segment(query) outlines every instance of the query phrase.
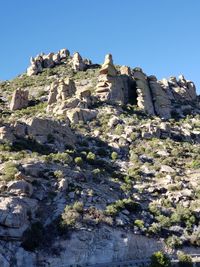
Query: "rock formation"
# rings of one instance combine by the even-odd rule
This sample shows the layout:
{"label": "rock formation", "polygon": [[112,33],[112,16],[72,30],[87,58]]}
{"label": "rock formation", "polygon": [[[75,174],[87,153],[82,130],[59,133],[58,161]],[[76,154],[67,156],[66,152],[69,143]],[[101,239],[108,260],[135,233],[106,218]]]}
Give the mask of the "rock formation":
{"label": "rock formation", "polygon": [[82,71],[86,70],[88,66],[92,64],[92,62],[91,61],[87,59],[83,59],[79,53],[77,51],[71,58],[70,53],[67,49],[62,49],[55,53],[50,53],[46,55],[43,53],[39,55],[38,54],[35,58],[31,57],[30,61],[31,65],[28,67],[27,71],[27,75],[30,76],[37,75],[37,74],[42,72],[43,69],[48,68],[52,68],[56,66],[57,65],[64,64],[68,64],[71,66],[74,71]]}
{"label": "rock formation", "polygon": [[29,102],[28,98],[29,92],[27,90],[23,90],[19,88],[19,89],[16,90],[13,94],[12,99],[10,105],[10,109],[12,110],[16,110],[24,108],[28,106],[28,102]]}
{"label": "rock formation", "polygon": [[[146,75],[141,68],[120,67],[113,65],[112,55],[107,55],[103,65],[93,64],[76,53],[71,57],[68,50],[64,49],[56,53],[42,54],[33,59],[28,73],[32,78],[22,75],[11,81],[0,82],[0,259],[0,266],[5,267],[69,266],[127,265],[121,261],[139,260],[138,265],[144,259],[146,264],[154,251],[162,250],[166,253],[176,253],[175,244],[181,244],[184,250],[195,254],[199,252],[200,212],[199,205],[200,153],[200,107],[194,83],[185,79],[183,75],[167,79],[159,80],[153,75]],[[10,94],[19,83],[28,88],[15,90],[10,104]],[[54,68],[53,71],[44,71],[40,77],[35,76],[46,68]],[[28,107],[20,112],[15,110]],[[171,244],[173,249],[169,250]]]}
{"label": "rock formation", "polygon": [[74,53],[73,57],[72,55],[71,63],[73,70],[78,71],[82,71],[86,69],[86,65],[83,60],[79,53],[77,52],[75,53]]}
{"label": "rock formation", "polygon": [[114,65],[113,62],[112,56],[113,55],[109,54],[105,56],[105,60],[102,66],[101,65],[100,74],[105,74],[109,76],[116,76],[117,74],[117,70],[116,70]]}
{"label": "rock formation", "polygon": [[171,77],[169,80],[165,79],[158,81],[154,75],[148,76],[143,72],[141,68],[136,68],[132,70],[126,66],[122,66],[120,69],[120,74],[118,74],[113,64],[112,55],[107,55],[103,64],[99,72],[98,82],[96,88],[96,94],[101,101],[105,101],[114,104],[123,104],[132,103],[137,104],[137,106],[147,114],[152,116],[156,115],[166,119],[171,118],[171,112],[177,112],[181,114],[184,108],[182,105],[182,111],[177,109],[177,104],[183,105],[184,104],[195,103],[197,100],[196,89],[194,83],[190,81],[188,81],[181,75],[177,81],[175,77]]}

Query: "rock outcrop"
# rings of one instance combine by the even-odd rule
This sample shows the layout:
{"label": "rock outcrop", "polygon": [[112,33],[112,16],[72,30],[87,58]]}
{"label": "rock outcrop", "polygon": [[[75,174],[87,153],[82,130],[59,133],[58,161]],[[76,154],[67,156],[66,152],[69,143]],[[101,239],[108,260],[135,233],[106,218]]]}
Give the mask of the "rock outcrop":
{"label": "rock outcrop", "polygon": [[127,77],[121,76],[111,76],[106,74],[104,75],[100,75],[98,79],[98,85],[97,83],[95,94],[96,92],[97,97],[99,97],[101,101],[104,101],[109,102],[113,104],[115,103],[122,104],[127,104],[128,102],[128,90],[129,92],[128,83],[129,81]]}
{"label": "rock outcrop", "polygon": [[73,57],[72,55],[71,63],[73,70],[78,71],[82,71],[86,69],[86,65],[81,56],[77,51],[76,53],[74,53]]}
{"label": "rock outcrop", "polygon": [[28,105],[29,100],[28,98],[29,92],[27,90],[23,90],[19,88],[19,89],[16,90],[13,94],[12,99],[10,105],[10,109],[13,110],[18,110],[24,108],[26,108]]}
{"label": "rock outcrop", "polygon": [[27,70],[27,74],[28,76],[37,75],[37,74],[42,72],[43,68],[52,68],[56,65],[63,64],[61,63],[66,62],[70,55],[69,51],[66,49],[62,49],[55,53],[50,53],[47,55],[46,55],[43,53],[39,55],[38,54],[35,58],[31,57],[30,61],[31,65],[30,66]]}
{"label": "rock outcrop", "polygon": [[28,213],[33,214],[35,210],[37,207],[37,201],[32,199],[26,198],[14,197],[8,196],[10,197],[0,197],[0,226],[1,224],[0,231],[0,237],[5,239],[6,238],[12,240],[20,240],[22,236],[24,231],[26,230],[29,225],[28,218]]}
{"label": "rock outcrop", "polygon": [[70,121],[75,124],[79,122],[80,121],[86,122],[91,120],[94,119],[97,115],[97,111],[88,109],[78,108],[73,108],[75,109],[71,109],[67,111],[67,115]]}
{"label": "rock outcrop", "polygon": [[100,74],[105,74],[109,76],[115,76],[117,75],[117,71],[113,63],[112,55],[110,54],[109,54],[105,56],[105,60],[102,66],[101,65]]}
{"label": "rock outcrop", "polygon": [[66,124],[63,124],[56,121],[54,121],[50,119],[45,119],[37,117],[36,117],[25,120],[25,132],[28,136],[32,136],[38,143],[43,144],[47,144],[50,137],[53,139],[52,142],[53,143],[55,148],[59,150],[64,150],[66,146],[74,147],[75,141],[76,139],[71,130]]}
{"label": "rock outcrop", "polygon": [[148,79],[146,75],[146,74],[143,73],[142,69],[138,68],[134,70],[133,77],[136,82],[137,94],[137,104],[140,109],[144,110],[147,114],[151,115],[155,115],[155,112],[152,98],[151,91],[149,87]]}
{"label": "rock outcrop", "polygon": [[[135,104],[148,115],[152,116],[156,115],[162,118],[167,119],[171,118],[172,112],[176,112],[181,115],[184,110],[189,108],[189,105],[184,108],[183,104],[194,104],[197,100],[196,89],[194,83],[185,79],[183,75],[180,75],[178,81],[173,76],[169,80],[165,79],[158,81],[154,75],[148,76],[143,72],[141,68],[136,68],[132,70],[126,66],[121,66],[119,75],[113,63],[112,57],[110,54],[106,56],[105,61],[99,72],[98,82],[96,88],[96,94],[101,101],[105,101],[114,104],[122,104],[133,103]],[[177,105],[182,108],[177,109]]]}
{"label": "rock outcrop", "polygon": [[62,49],[56,53],[50,53],[46,55],[43,53],[39,55],[38,54],[35,58],[31,57],[30,61],[31,65],[28,67],[27,71],[27,75],[30,76],[37,75],[37,74],[42,72],[43,69],[48,68],[52,68],[56,66],[57,65],[63,64],[67,64],[71,66],[74,71],[83,71],[87,69],[90,64],[91,66],[92,62],[91,61],[87,59],[83,59],[79,53],[77,52],[72,56],[70,56],[70,52],[66,49]]}

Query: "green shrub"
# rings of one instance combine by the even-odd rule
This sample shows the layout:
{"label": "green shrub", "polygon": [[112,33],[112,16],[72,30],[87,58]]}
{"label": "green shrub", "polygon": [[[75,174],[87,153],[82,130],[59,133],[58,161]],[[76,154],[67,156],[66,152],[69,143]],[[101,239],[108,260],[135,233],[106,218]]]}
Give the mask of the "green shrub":
{"label": "green shrub", "polygon": [[83,163],[83,159],[80,157],[76,157],[74,160],[75,163],[79,166],[81,166]]}
{"label": "green shrub", "polygon": [[139,229],[143,229],[144,227],[144,221],[142,220],[137,219],[134,221],[134,225],[138,227]]}
{"label": "green shrub", "polygon": [[173,235],[169,237],[168,237],[165,242],[166,242],[167,246],[171,248],[177,248],[181,246],[182,244],[182,242],[180,238],[174,235]]}
{"label": "green shrub", "polygon": [[130,212],[138,211],[140,209],[140,205],[132,200],[133,199],[128,198],[128,199],[117,200],[117,201],[111,204],[106,207],[106,211],[105,212],[107,215],[114,216],[119,212],[124,209],[126,209]]}
{"label": "green shrub", "polygon": [[177,253],[177,254],[179,262],[179,266],[182,267],[191,267],[193,266],[192,259],[191,257],[183,252],[181,252]]}
{"label": "green shrub", "polygon": [[61,217],[62,218],[61,223],[61,228],[71,227],[75,227],[76,223],[77,222],[81,219],[81,215],[83,212],[83,203],[81,202],[76,202],[72,205],[68,205],[66,206],[64,211]]}
{"label": "green shrub", "polygon": [[13,180],[15,179],[15,175],[18,171],[17,164],[12,162],[6,162],[3,169],[4,174],[2,175],[2,179],[8,182],[9,181]]}
{"label": "green shrub", "polygon": [[150,267],[170,267],[171,265],[171,263],[169,257],[161,251],[160,251],[153,253],[153,255],[151,257],[151,262]]}
{"label": "green shrub", "polygon": [[115,152],[112,152],[111,156],[112,160],[117,160],[118,156],[118,153],[114,151]]}

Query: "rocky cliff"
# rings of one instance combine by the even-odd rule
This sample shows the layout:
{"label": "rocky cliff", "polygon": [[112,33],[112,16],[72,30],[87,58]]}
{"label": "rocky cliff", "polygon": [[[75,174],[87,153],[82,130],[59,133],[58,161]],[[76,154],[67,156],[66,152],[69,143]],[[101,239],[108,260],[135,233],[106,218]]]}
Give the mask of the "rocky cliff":
{"label": "rocky cliff", "polygon": [[0,82],[0,234],[0,265],[4,267],[11,266],[21,267],[30,266],[64,266],[116,262],[124,260],[147,258],[155,251],[162,250],[175,256],[177,249],[196,248],[200,245],[199,211],[200,173],[200,114],[199,101],[194,83],[185,79],[183,75],[159,81],[155,76],[145,74],[142,69],[114,65],[112,55],[107,54],[102,65],[93,63],[87,59],[83,59],[79,53],[72,54],[66,49],[62,49],[58,53],[42,54],[31,59],[31,64],[26,73],[10,81]]}

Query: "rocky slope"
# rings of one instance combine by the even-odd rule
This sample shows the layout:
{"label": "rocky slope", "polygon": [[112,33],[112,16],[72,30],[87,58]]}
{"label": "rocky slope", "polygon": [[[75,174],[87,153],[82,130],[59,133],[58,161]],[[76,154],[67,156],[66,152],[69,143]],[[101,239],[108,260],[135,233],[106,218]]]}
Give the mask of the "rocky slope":
{"label": "rocky slope", "polygon": [[71,56],[67,49],[62,49],[57,53],[43,54],[31,59],[31,64],[26,73],[10,81],[0,82],[0,113],[1,117],[0,134],[0,265],[4,267],[11,266],[66,266],[74,264],[91,264],[149,257],[153,252],[161,249],[172,255],[179,249],[198,253],[200,242],[199,210],[200,196],[200,114],[199,101],[194,83],[185,79],[182,74],[178,79],[173,77],[159,81],[155,76],[148,76],[140,69],[114,65],[112,55],[107,55],[102,65],[94,64],[88,59],[83,59],[78,52]]}

